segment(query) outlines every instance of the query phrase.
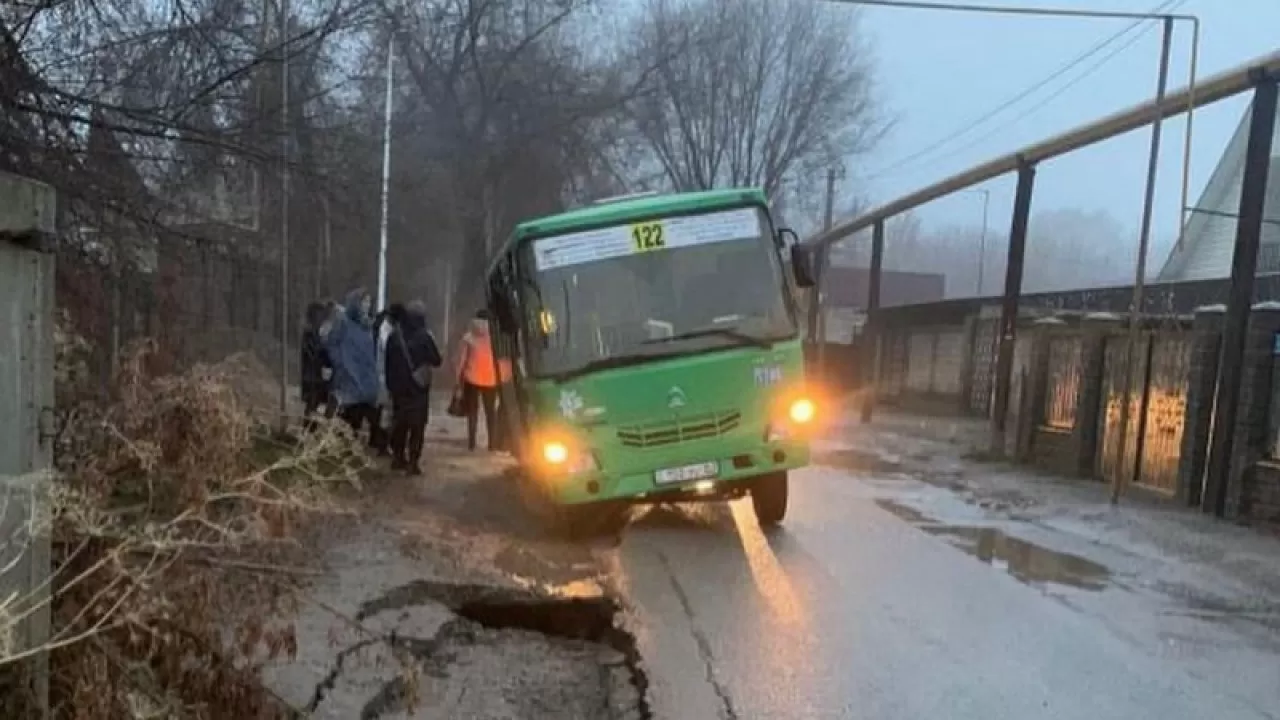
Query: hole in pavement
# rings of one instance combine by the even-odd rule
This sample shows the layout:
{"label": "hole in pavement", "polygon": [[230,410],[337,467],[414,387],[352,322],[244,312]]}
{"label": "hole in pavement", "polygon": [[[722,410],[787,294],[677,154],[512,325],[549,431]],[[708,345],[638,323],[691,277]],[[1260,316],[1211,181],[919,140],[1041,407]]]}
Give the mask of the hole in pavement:
{"label": "hole in pavement", "polygon": [[[378,613],[431,602],[441,603],[461,619],[491,630],[521,630],[558,638],[583,641],[606,646],[619,653],[636,691],[638,712],[644,720],[653,718],[648,702],[648,681],[634,636],[615,623],[622,609],[616,599],[600,592],[598,586],[568,585],[548,593],[529,589],[420,580],[390,590],[382,596],[363,604],[355,619],[362,620]],[[439,651],[439,641],[421,647],[406,645],[418,657],[429,656]],[[451,630],[459,633],[465,629],[455,626]]]}
{"label": "hole in pavement", "polygon": [[1102,590],[1107,586],[1111,572],[1104,566],[1081,556],[1053,550],[1007,534],[998,528],[975,526],[955,526],[943,524],[910,507],[892,500],[880,498],[875,501],[878,506],[926,532],[947,539],[950,544],[989,565],[1002,568],[1017,580],[1030,585],[1056,584],[1087,590]]}

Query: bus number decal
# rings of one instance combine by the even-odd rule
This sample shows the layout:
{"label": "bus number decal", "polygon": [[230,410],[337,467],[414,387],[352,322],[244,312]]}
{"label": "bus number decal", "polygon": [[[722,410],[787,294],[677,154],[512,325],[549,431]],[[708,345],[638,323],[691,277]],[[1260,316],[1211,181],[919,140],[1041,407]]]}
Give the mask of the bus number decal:
{"label": "bus number decal", "polygon": [[631,237],[633,245],[633,252],[644,252],[661,249],[666,246],[666,240],[663,223],[659,221],[650,221],[652,222],[639,223],[631,226]]}

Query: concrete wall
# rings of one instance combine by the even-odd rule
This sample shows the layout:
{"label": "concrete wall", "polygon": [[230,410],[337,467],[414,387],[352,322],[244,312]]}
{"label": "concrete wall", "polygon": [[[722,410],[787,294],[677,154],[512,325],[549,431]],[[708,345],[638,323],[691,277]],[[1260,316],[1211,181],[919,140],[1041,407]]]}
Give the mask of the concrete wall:
{"label": "concrete wall", "polygon": [[[42,587],[50,572],[47,527],[42,521],[42,494],[51,458],[50,422],[52,417],[53,393],[54,256],[48,250],[54,229],[53,190],[45,185],[7,175],[0,175],[0,419],[0,549],[0,599],[16,596],[20,600],[0,613],[23,614],[31,607],[41,608],[16,625],[0,617],[0,653],[38,646],[48,637],[49,618],[42,594],[33,590]],[[39,656],[33,664],[36,693],[43,697],[47,692],[45,659]]]}

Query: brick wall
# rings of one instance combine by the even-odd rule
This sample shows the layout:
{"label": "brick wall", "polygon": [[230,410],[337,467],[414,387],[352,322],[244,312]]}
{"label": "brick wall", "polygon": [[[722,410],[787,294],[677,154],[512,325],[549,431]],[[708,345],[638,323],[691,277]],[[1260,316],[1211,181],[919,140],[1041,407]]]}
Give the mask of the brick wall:
{"label": "brick wall", "polygon": [[1280,464],[1272,461],[1261,461],[1253,467],[1249,484],[1249,496],[1246,503],[1249,508],[1249,519],[1256,524],[1280,530]]}
{"label": "brick wall", "polygon": [[1076,475],[1078,465],[1078,444],[1073,432],[1069,430],[1041,426],[1033,430],[1029,460],[1032,465],[1050,472],[1067,475]]}

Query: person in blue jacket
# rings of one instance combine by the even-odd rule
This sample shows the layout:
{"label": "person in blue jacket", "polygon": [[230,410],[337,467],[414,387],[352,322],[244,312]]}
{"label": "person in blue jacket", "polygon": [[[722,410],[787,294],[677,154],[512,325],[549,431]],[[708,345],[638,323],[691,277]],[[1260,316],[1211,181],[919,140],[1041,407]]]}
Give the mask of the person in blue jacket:
{"label": "person in blue jacket", "polygon": [[364,289],[356,289],[347,295],[343,314],[337,319],[325,340],[326,349],[333,367],[331,390],[339,415],[358,435],[367,421],[371,432],[370,445],[377,440],[379,385],[377,362],[377,344],[372,331],[370,314],[372,302],[371,296]]}

